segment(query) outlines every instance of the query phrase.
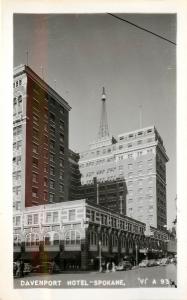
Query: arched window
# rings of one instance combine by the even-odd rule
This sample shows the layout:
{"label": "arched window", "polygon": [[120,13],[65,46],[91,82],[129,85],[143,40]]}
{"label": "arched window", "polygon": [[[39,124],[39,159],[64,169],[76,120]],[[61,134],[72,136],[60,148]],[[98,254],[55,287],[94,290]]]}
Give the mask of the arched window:
{"label": "arched window", "polygon": [[48,234],[45,234],[44,239],[44,244],[47,245],[51,245],[51,239],[50,234],[46,233]]}
{"label": "arched window", "polygon": [[13,242],[14,246],[21,246],[21,236],[18,234],[14,234],[13,238]]}
{"label": "arched window", "polygon": [[121,248],[126,248],[126,240],[124,236],[121,238]]}
{"label": "arched window", "polygon": [[112,247],[117,247],[118,245],[118,241],[117,236],[113,234],[112,237]]}
{"label": "arched window", "polygon": [[53,240],[53,244],[55,245],[59,245],[60,242],[59,235],[58,233],[54,233]]}
{"label": "arched window", "polygon": [[97,233],[93,231],[90,231],[90,245],[97,245]]}
{"label": "arched window", "polygon": [[30,233],[26,235],[25,240],[25,245],[29,247],[32,246],[39,245],[39,235],[36,233]]}
{"label": "arched window", "polygon": [[108,237],[106,233],[102,233],[102,239],[101,237],[102,246],[107,247],[108,245]]}
{"label": "arched window", "polygon": [[68,245],[76,245],[80,244],[81,237],[80,236],[80,232],[76,230],[69,230],[66,232],[65,239],[65,244]]}

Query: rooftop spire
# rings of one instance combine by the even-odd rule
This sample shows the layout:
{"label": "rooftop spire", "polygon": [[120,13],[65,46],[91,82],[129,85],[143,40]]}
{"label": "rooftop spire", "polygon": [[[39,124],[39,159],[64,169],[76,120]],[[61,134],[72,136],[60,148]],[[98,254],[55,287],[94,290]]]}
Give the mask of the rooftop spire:
{"label": "rooftop spire", "polygon": [[109,132],[107,119],[106,104],[106,98],[105,89],[103,86],[102,93],[102,97],[101,99],[102,103],[102,107],[100,123],[99,131],[98,136],[98,140],[109,137]]}

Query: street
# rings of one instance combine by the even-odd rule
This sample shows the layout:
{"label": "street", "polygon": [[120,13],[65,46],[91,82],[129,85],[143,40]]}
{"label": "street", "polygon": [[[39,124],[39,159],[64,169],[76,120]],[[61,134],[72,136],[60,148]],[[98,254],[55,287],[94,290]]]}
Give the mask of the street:
{"label": "street", "polygon": [[30,274],[22,278],[14,278],[14,288],[116,288],[155,287],[171,287],[170,280],[177,282],[177,266],[173,264],[170,264],[166,266],[160,266],[141,268],[134,269],[127,271],[120,271],[104,273],[83,271],[69,272],[65,272],[61,274]]}

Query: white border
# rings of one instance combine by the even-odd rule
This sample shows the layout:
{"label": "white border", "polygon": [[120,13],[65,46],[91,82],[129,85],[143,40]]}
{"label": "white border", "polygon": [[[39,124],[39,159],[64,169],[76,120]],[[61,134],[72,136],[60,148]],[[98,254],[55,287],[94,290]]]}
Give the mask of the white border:
{"label": "white border", "polygon": [[[187,9],[187,5],[186,1],[160,1],[154,0],[140,1],[126,0],[94,1],[64,0],[34,0],[36,1],[25,0],[19,1],[1,0],[1,24],[0,33],[1,51],[0,55],[1,63],[1,101],[0,118],[1,122],[0,131],[1,140],[0,155],[0,188],[0,252],[0,299],[46,299],[60,299],[63,297],[74,297],[82,299],[101,297],[120,297],[127,299],[164,299],[175,299],[179,300],[186,299],[187,295],[187,262],[186,258],[187,242],[187,193],[185,188],[186,184],[187,156],[187,137],[186,133],[187,123],[187,112],[185,102],[187,98],[187,92],[186,88],[187,80],[187,36],[186,31]],[[177,86],[177,167],[178,215],[177,223],[178,229],[178,289],[165,288],[129,289],[117,289],[113,290],[109,289],[90,289],[68,290],[64,289],[54,290],[37,289],[19,290],[13,290],[12,269],[12,229],[12,168],[11,164],[12,158],[12,92],[13,48],[12,38],[13,34],[13,23],[12,15],[17,12],[21,13],[65,13],[63,12],[76,13],[112,12],[135,13],[177,13]]]}

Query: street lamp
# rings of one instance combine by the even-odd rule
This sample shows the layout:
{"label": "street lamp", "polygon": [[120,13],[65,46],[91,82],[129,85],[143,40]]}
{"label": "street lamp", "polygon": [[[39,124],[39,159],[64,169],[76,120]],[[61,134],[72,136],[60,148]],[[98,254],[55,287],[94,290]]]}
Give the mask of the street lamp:
{"label": "street lamp", "polygon": [[99,240],[99,272],[102,272],[102,262],[101,249],[101,240]]}
{"label": "street lamp", "polygon": [[136,251],[136,267],[138,264],[138,245],[136,243],[135,247]]}

